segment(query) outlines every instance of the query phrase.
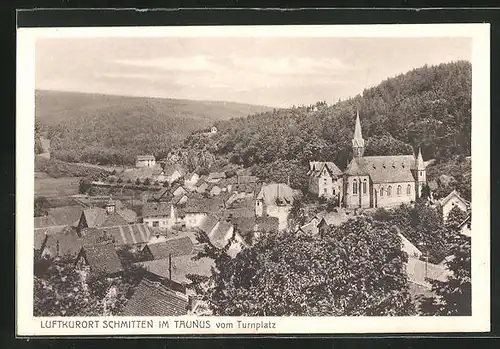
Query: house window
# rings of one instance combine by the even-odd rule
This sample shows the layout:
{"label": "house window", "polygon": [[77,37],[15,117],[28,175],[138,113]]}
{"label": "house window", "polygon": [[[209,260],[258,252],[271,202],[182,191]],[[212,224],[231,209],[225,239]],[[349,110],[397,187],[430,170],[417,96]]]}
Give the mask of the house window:
{"label": "house window", "polygon": [[362,184],[362,187],[363,195],[366,195],[367,189],[367,181],[365,178]]}
{"label": "house window", "polygon": [[358,189],[357,185],[357,181],[355,178],[353,181],[353,194],[356,195],[357,195]]}
{"label": "house window", "polygon": [[384,190],[382,186],[380,189],[380,196],[383,196],[384,194]]}
{"label": "house window", "polygon": [[332,188],[332,194],[335,195],[335,190],[336,189]]}
{"label": "house window", "polygon": [[327,184],[327,178],[324,179],[324,184]]}
{"label": "house window", "polygon": [[409,184],[408,183],[406,193],[407,195],[411,195],[411,185]]}
{"label": "house window", "polygon": [[400,196],[401,194],[402,189],[400,185],[398,185],[397,190],[397,195]]}
{"label": "house window", "polygon": [[159,227],[159,221],[153,221],[153,227]]}
{"label": "house window", "polygon": [[392,187],[390,186],[388,186],[387,191],[387,196],[391,196],[392,194]]}

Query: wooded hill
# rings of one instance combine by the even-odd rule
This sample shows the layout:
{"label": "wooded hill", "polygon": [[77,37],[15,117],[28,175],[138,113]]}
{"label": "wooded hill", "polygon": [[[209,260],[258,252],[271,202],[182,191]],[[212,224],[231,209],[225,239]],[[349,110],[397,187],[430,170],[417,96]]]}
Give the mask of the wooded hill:
{"label": "wooded hill", "polygon": [[[425,66],[386,80],[377,86],[364,90],[359,96],[331,105],[321,102],[315,105],[276,110],[252,115],[245,118],[227,120],[216,123],[219,131],[213,138],[198,134],[189,135],[182,146],[192,156],[199,154],[211,154],[221,162],[223,157],[229,162],[251,168],[253,173],[266,180],[285,181],[289,175],[293,186],[304,186],[309,160],[333,161],[343,170],[351,157],[351,146],[356,110],[360,113],[363,136],[366,141],[365,155],[385,155],[410,154],[420,146],[425,160],[435,159],[437,164],[470,156],[471,132],[471,64],[465,60],[433,66]],[[440,166],[446,173],[446,166]]]}
{"label": "wooded hill", "polygon": [[168,152],[172,146],[178,144],[193,131],[207,128],[217,121],[237,117],[242,117],[257,112],[272,110],[267,107],[236,103],[120,96],[38,90],[35,95],[36,101],[35,115],[40,129],[51,141],[51,157],[70,162],[83,162],[107,164],[123,164],[132,163],[137,154],[152,153],[158,156]]}

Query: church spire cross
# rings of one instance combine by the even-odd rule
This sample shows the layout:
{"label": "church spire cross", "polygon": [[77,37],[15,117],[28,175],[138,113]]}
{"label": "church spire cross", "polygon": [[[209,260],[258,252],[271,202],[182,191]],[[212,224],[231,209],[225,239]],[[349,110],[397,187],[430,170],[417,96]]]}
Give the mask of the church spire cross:
{"label": "church spire cross", "polygon": [[354,136],[353,138],[362,140],[363,139],[362,134],[360,120],[359,115],[359,111],[357,111],[355,127]]}
{"label": "church spire cross", "polygon": [[357,157],[362,157],[364,152],[364,140],[362,137],[361,125],[359,115],[359,111],[357,111],[356,118],[354,135],[352,140],[353,152],[354,156]]}

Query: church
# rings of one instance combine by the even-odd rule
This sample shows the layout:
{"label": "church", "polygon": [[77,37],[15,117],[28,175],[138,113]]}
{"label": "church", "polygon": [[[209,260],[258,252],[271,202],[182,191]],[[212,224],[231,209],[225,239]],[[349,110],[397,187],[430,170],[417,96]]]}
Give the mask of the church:
{"label": "church", "polygon": [[418,155],[364,156],[365,142],[362,136],[361,125],[358,112],[356,118],[354,136],[352,140],[353,158],[343,173],[333,162],[310,162],[309,171],[309,188],[312,193],[329,198],[336,197],[341,205],[347,208],[366,208],[389,207],[415,201],[421,194],[423,187],[426,182],[426,170],[420,149]]}

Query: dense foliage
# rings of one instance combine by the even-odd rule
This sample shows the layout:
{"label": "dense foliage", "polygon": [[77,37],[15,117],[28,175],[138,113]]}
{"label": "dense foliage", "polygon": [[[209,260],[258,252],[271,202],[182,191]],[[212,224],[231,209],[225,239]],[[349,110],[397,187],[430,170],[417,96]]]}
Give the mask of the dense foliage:
{"label": "dense foliage", "polygon": [[[124,265],[125,273],[119,277],[109,278],[100,273],[90,273],[85,278],[75,265],[74,258],[67,256],[63,256],[50,261],[42,259],[35,261],[34,292],[34,316],[102,316],[119,315],[125,304],[132,294],[134,289],[145,273],[143,269],[125,261]],[[120,255],[126,255],[126,250],[120,250]]]}
{"label": "dense foliage", "polygon": [[136,155],[152,153],[158,156],[164,155],[192,131],[205,128],[217,121],[233,117],[242,117],[254,112],[267,110],[270,108],[233,103],[189,101],[169,99],[114,96],[50,91],[36,91],[36,118],[51,141],[51,156],[64,161],[109,164],[132,164]]}
{"label": "dense foliage", "polygon": [[360,114],[363,134],[366,141],[365,155],[411,154],[414,149],[421,147],[424,160],[431,159],[444,163],[454,155],[470,156],[471,104],[471,63],[463,61],[430,67],[426,66],[389,79],[353,98],[330,105],[320,102],[315,105],[276,110],[218,123],[219,132],[211,137],[195,134],[185,140],[183,147],[193,152],[210,153],[229,162],[251,168],[265,180],[279,180],[284,182],[291,176],[292,185],[301,188],[304,184],[306,172],[309,160],[334,161],[341,169],[345,168],[351,156],[351,141],[354,129],[354,118],[358,110]]}
{"label": "dense foliage", "polygon": [[448,268],[453,274],[449,276],[447,281],[441,281],[437,280],[431,281],[432,285],[432,289],[436,296],[424,297],[421,301],[420,308],[422,313],[426,315],[457,316],[471,316],[471,248],[470,239],[466,237],[462,237],[453,247],[453,258],[446,263]]}
{"label": "dense foliage", "polygon": [[191,277],[197,284],[204,283],[205,287],[201,290],[215,315],[238,316],[290,316],[397,315],[412,315],[415,310],[409,294],[406,275],[404,267],[407,257],[401,250],[401,239],[387,224],[366,218],[351,220],[337,228],[331,227],[323,238],[300,236],[286,232],[267,235],[258,240],[253,247],[242,251],[233,258],[229,257],[224,249],[220,250],[212,246],[206,238],[206,249],[199,256],[207,256],[215,260],[215,267],[209,280],[198,277]]}
{"label": "dense foliage", "polygon": [[437,208],[430,206],[426,200],[420,200],[413,206],[404,204],[393,209],[387,210],[382,208],[377,210],[373,215],[374,219],[388,224],[397,226],[402,234],[413,244],[422,251],[424,255],[428,256],[431,263],[439,263],[447,256],[451,254],[452,247],[458,234],[455,230],[444,224],[441,214]]}

